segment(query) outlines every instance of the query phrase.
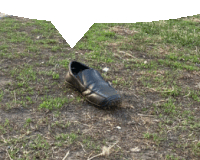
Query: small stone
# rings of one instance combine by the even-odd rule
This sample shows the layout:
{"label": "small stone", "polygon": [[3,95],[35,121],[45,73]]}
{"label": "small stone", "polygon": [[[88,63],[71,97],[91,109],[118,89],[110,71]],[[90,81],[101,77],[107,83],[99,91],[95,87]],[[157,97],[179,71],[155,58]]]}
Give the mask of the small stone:
{"label": "small stone", "polygon": [[130,151],[133,152],[139,152],[141,150],[137,147],[133,148],[131,148]]}
{"label": "small stone", "polygon": [[106,72],[110,69],[106,67],[102,70]]}
{"label": "small stone", "polygon": [[121,127],[119,126],[115,127],[118,129],[121,129]]}

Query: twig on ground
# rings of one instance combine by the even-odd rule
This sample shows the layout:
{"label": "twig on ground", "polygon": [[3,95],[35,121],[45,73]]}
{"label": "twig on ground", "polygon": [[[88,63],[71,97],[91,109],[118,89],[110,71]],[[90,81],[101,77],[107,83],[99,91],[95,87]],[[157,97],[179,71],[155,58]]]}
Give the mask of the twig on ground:
{"label": "twig on ground", "polygon": [[142,119],[142,116],[140,116],[141,120],[142,120],[144,125],[147,123]]}
{"label": "twig on ground", "polygon": [[33,132],[28,130],[27,132],[19,137],[15,136],[12,136],[18,139],[20,139],[29,134]]}
{"label": "twig on ground", "polygon": [[135,109],[134,106],[131,105],[130,107],[134,109]]}
{"label": "twig on ground", "polygon": [[152,90],[156,92],[163,92],[161,93],[173,92],[174,91],[174,87],[173,86],[171,91],[158,91],[153,88],[148,88],[147,86],[147,88]]}
{"label": "twig on ground", "polygon": [[62,160],[65,160],[69,154],[69,151],[68,151],[65,156]]}
{"label": "twig on ground", "polygon": [[136,125],[135,126],[138,132],[138,129]]}
{"label": "twig on ground", "polygon": [[164,102],[165,101],[169,100],[169,97],[168,99],[156,101],[154,103]]}
{"label": "twig on ground", "polygon": [[195,48],[196,46],[196,50],[194,51],[198,52],[198,49],[196,45]]}
{"label": "twig on ground", "polygon": [[89,159],[89,156],[87,160],[90,160],[96,157],[101,156],[109,156],[110,152],[110,150],[113,146],[117,144],[119,142],[116,142],[116,143],[109,147],[103,146],[102,151],[103,152],[90,158]]}
{"label": "twig on ground", "polygon": [[52,159],[54,155],[54,150],[52,146]]}
{"label": "twig on ground", "polygon": [[90,115],[87,113],[87,116],[91,119]]}
{"label": "twig on ground", "polygon": [[[138,98],[138,96],[133,93],[132,93],[134,96]],[[133,90],[134,92],[134,90],[130,88],[130,90]]]}
{"label": "twig on ground", "polygon": [[85,131],[83,131],[84,134],[91,130],[93,127],[94,126],[91,127]]}
{"label": "twig on ground", "polygon": [[14,160],[10,157],[8,150],[6,149],[8,155],[10,160]]}
{"label": "twig on ground", "polygon": [[121,147],[117,145],[116,146],[121,149]]}
{"label": "twig on ground", "polygon": [[8,143],[4,140],[6,139],[2,136],[4,135],[1,136],[5,144],[6,143]]}
{"label": "twig on ground", "polygon": [[16,106],[16,95],[15,90],[14,92],[15,104]]}
{"label": "twig on ground", "polygon": [[127,52],[121,51],[117,51],[120,53],[124,54],[125,56],[129,56],[137,60],[139,59]]}
{"label": "twig on ground", "polygon": [[149,116],[153,116],[155,115],[150,115],[138,114],[140,116],[148,117]]}
{"label": "twig on ground", "polygon": [[77,142],[81,144],[79,145],[81,145],[84,152],[86,152],[84,149],[84,148],[81,142]]}
{"label": "twig on ground", "polygon": [[186,95],[182,97],[188,97],[190,94],[190,90],[189,93]]}
{"label": "twig on ground", "polygon": [[129,56],[135,59],[139,59],[130,54],[126,52],[125,55],[128,56]]}
{"label": "twig on ground", "polygon": [[137,98],[139,97],[134,94],[133,95]]}

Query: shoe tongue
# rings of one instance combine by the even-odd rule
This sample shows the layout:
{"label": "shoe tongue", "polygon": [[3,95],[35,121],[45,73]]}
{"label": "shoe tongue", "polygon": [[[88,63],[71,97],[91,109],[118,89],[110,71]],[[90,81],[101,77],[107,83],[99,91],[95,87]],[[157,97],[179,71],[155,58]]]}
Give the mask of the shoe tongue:
{"label": "shoe tongue", "polygon": [[96,82],[100,80],[102,81],[103,79],[99,72],[97,70],[91,69],[86,69],[82,71],[77,74],[77,78],[85,85],[86,85]]}

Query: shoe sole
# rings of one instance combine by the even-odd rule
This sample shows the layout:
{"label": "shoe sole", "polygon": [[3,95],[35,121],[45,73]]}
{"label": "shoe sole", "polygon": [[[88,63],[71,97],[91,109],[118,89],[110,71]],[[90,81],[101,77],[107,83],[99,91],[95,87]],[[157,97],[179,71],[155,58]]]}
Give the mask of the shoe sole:
{"label": "shoe sole", "polygon": [[109,101],[104,105],[102,106],[101,104],[101,106],[94,103],[88,100],[87,97],[83,96],[81,92],[79,91],[81,90],[78,90],[75,86],[70,83],[66,81],[64,82],[72,88],[75,89],[81,93],[81,96],[84,98],[90,103],[98,107],[105,109],[109,109],[120,106],[122,101],[121,98],[118,98],[116,101],[116,99]]}

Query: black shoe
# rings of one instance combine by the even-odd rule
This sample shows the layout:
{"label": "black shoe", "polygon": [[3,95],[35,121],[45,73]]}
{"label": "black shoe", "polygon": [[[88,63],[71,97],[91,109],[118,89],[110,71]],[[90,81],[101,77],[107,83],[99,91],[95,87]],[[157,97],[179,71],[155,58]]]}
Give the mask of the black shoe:
{"label": "black shoe", "polygon": [[122,101],[121,97],[113,87],[107,82],[105,82],[103,78],[98,71],[94,69],[87,66],[86,65],[76,61],[71,61],[69,65],[69,71],[67,72],[66,79],[66,83],[71,85],[75,88],[85,96],[86,100],[91,103],[101,108],[108,109],[106,108],[111,108],[120,106]]}

